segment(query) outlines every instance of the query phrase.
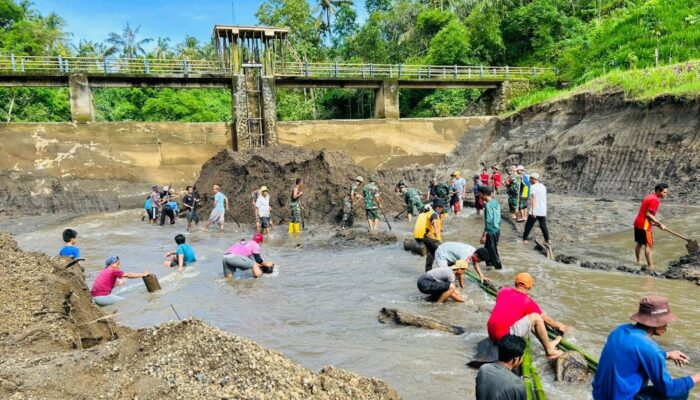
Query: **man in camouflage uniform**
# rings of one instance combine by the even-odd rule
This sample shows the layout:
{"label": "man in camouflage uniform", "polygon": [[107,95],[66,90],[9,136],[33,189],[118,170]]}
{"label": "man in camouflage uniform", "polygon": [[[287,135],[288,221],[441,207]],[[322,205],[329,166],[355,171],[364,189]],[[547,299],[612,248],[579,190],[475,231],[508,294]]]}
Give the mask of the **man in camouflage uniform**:
{"label": "man in camouflage uniform", "polygon": [[448,205],[453,192],[450,186],[443,182],[438,182],[440,183],[437,183],[435,188],[436,198],[438,198],[443,199]]}
{"label": "man in camouflage uniform", "polygon": [[368,184],[363,187],[363,194],[365,205],[365,207],[368,223],[370,233],[374,233],[378,231],[378,226],[379,220],[378,215],[381,204],[379,198],[380,196],[376,180],[374,176],[370,176]]}
{"label": "man in camouflage uniform", "polygon": [[518,204],[518,200],[521,182],[520,176],[517,174],[515,165],[512,165],[509,171],[509,175],[506,181],[506,189],[508,197],[508,203],[509,209],[512,215],[512,219],[516,220],[517,216]]}
{"label": "man in camouflage uniform", "polygon": [[408,216],[408,221],[411,222],[414,211],[415,208],[418,213],[422,212],[423,205],[420,191],[417,189],[412,187],[408,187],[403,180],[400,180],[397,187],[402,196],[407,208],[406,212]]}
{"label": "man in camouflage uniform", "polygon": [[358,175],[351,187],[349,192],[344,198],[344,204],[342,220],[342,229],[352,226],[354,219],[353,206],[356,200],[360,199],[361,197],[357,192],[358,186],[364,182],[363,177]]}

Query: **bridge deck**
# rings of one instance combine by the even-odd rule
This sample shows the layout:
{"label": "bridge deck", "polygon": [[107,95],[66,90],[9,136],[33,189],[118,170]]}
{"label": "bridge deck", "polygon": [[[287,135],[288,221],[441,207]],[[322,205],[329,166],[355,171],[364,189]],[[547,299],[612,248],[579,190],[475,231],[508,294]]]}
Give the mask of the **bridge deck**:
{"label": "bridge deck", "polygon": [[[70,75],[81,73],[87,75],[90,87],[164,87],[185,88],[190,87],[213,88],[231,88],[232,78],[237,75],[230,69],[224,68],[217,62],[205,60],[145,59],[126,59],[110,58],[104,59],[73,57],[45,57],[0,55],[0,86],[11,87],[42,86],[66,86]],[[378,88],[385,79],[397,80],[401,88],[492,88],[507,80],[528,80],[545,73],[555,73],[551,68],[494,66],[454,66],[371,64],[311,63],[283,63],[277,62],[271,72],[278,86],[291,88],[316,87]]]}

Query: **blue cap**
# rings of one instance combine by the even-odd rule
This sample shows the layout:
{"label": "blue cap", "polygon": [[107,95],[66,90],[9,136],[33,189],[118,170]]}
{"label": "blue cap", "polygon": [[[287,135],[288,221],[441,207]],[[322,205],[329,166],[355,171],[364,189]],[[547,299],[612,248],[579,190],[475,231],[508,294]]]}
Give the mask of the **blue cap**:
{"label": "blue cap", "polygon": [[106,266],[110,266],[115,263],[119,261],[119,257],[117,256],[110,256],[106,259],[105,264]]}

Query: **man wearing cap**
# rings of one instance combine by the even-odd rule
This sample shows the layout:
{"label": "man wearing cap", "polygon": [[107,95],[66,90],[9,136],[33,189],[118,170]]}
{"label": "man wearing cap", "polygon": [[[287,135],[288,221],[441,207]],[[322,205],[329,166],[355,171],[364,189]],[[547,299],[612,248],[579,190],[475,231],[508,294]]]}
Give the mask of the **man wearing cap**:
{"label": "man wearing cap", "polygon": [[530,184],[529,175],[525,173],[525,168],[523,165],[519,165],[516,169],[517,174],[520,178],[519,195],[519,201],[516,221],[521,222],[525,221],[527,217],[528,201],[530,190],[531,182]]}
{"label": "man wearing cap", "polygon": [[435,301],[440,305],[450,298],[458,302],[464,302],[464,299],[456,288],[455,281],[458,280],[460,287],[464,288],[463,276],[468,266],[466,260],[459,260],[451,267],[446,266],[438,267],[427,272],[418,279],[417,284],[418,289],[422,293],[431,295],[431,299]]}
{"label": "man wearing cap", "polygon": [[529,235],[536,221],[538,222],[546,244],[550,246],[551,242],[546,223],[547,207],[547,189],[541,182],[539,173],[533,172],[530,176],[531,185],[529,193],[530,204],[530,208],[523,234],[523,243],[527,244]]}
{"label": "man wearing cap", "polygon": [[361,197],[358,193],[358,189],[359,185],[363,184],[364,180],[362,176],[357,176],[351,186],[348,193],[344,198],[344,202],[342,222],[342,229],[352,226],[354,219],[353,207],[355,203],[355,201],[361,199]]}
{"label": "man wearing cap", "polygon": [[370,176],[368,180],[369,182],[363,187],[363,194],[365,205],[365,209],[367,217],[369,230],[370,233],[374,233],[378,231],[378,225],[379,221],[378,214],[378,210],[381,209],[380,195],[378,187],[376,183],[376,179],[374,176]]}
{"label": "man wearing cap", "polygon": [[[667,324],[678,319],[671,311],[667,299],[660,296],[647,296],[640,300],[638,312],[630,317],[637,324],[622,324],[611,332],[603,349],[597,371],[593,383],[593,399],[598,400],[635,400],[688,399],[690,390],[700,382],[700,373],[676,379],[671,378],[666,368],[666,361],[671,360],[680,366],[690,361],[688,357],[679,351],[665,352],[651,337],[660,336],[666,332]],[[649,381],[653,386],[646,385]]]}
{"label": "man wearing cap", "polygon": [[561,356],[562,352],[556,348],[561,339],[559,336],[550,342],[546,326],[549,326],[564,333],[568,332],[568,326],[558,322],[546,315],[540,308],[534,300],[529,297],[528,292],[532,288],[534,281],[530,274],[523,272],[515,276],[515,288],[506,287],[499,290],[497,296],[495,305],[487,324],[488,333],[492,342],[496,343],[509,333],[524,338],[532,331],[544,347],[547,357],[551,360]]}
{"label": "man wearing cap", "polygon": [[421,193],[415,188],[407,186],[405,182],[402,180],[398,182],[397,188],[403,199],[406,206],[406,212],[408,217],[408,221],[411,222],[415,209],[419,214],[422,210],[423,206]]}
{"label": "man wearing cap", "polygon": [[668,185],[665,183],[660,183],[656,185],[654,193],[648,195],[644,198],[634,223],[634,233],[636,245],[635,250],[636,262],[638,266],[641,264],[641,257],[642,247],[645,247],[645,256],[648,268],[654,269],[652,254],[653,241],[652,232],[652,227],[655,225],[664,230],[667,228],[657,219],[656,214],[660,205],[660,201],[668,195]]}
{"label": "man wearing cap", "polygon": [[433,202],[432,206],[432,210],[429,218],[425,235],[422,239],[427,251],[426,257],[425,272],[431,271],[434,260],[435,253],[441,242],[441,231],[443,215],[446,204],[444,200],[440,198],[436,198]]}
{"label": "man wearing cap", "polygon": [[262,186],[259,191],[259,195],[256,200],[256,204],[255,204],[257,216],[259,220],[260,224],[259,232],[265,234],[269,234],[272,223],[270,217],[271,209],[269,201],[269,195],[267,186]]}
{"label": "man wearing cap", "polygon": [[150,275],[150,272],[138,273],[124,272],[120,270],[120,261],[118,256],[109,256],[105,263],[105,267],[97,276],[93,284],[91,291],[92,301],[99,306],[106,306],[111,305],[123,300],[124,298],[112,293],[113,288],[117,285],[123,285],[124,281],[120,278],[141,278]]}
{"label": "man wearing cap", "polygon": [[483,244],[488,252],[488,260],[487,265],[493,265],[495,269],[502,269],[502,265],[500,259],[497,246],[500,238],[501,210],[498,201],[492,198],[491,187],[480,187],[480,195],[482,200],[485,204],[484,217],[485,224],[484,231],[481,237],[480,243]]}
{"label": "man wearing cap", "polygon": [[446,242],[441,244],[440,244],[435,252],[435,262],[438,268],[455,265],[457,261],[464,260],[467,264],[472,263],[476,272],[477,272],[482,283],[491,280],[483,276],[478,262],[488,260],[488,252],[486,249],[482,248],[477,249],[470,245],[457,242]]}
{"label": "man wearing cap", "polygon": [[454,172],[453,188],[454,192],[457,197],[457,200],[453,207],[454,214],[460,214],[465,195],[466,187],[467,184],[465,179],[461,176],[461,171],[458,170]]}
{"label": "man wearing cap", "polygon": [[253,236],[251,242],[244,239],[228,248],[222,257],[223,272],[226,279],[233,279],[236,270],[251,270],[254,278],[258,278],[263,273],[272,273],[275,263],[263,261],[260,252],[260,247],[264,239],[263,234],[257,233]]}

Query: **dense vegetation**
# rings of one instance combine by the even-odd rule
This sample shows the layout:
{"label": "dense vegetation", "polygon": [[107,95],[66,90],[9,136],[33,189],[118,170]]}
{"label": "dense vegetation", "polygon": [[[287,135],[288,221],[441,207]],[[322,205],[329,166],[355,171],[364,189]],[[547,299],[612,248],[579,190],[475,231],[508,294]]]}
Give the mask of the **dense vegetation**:
{"label": "dense vegetation", "polygon": [[[613,71],[633,70],[700,58],[700,2],[693,0],[364,0],[368,18],[360,24],[351,0],[265,0],[256,15],[260,24],[290,27],[292,43],[301,57],[313,61],[381,63],[411,63],[453,65],[539,65],[559,68],[558,81],[578,86],[605,74],[645,81],[641,86],[654,85],[648,74],[619,74]],[[65,30],[65,22],[56,14],[40,15],[29,1],[0,0],[0,53],[96,56],[100,58],[118,56],[146,56],[156,58],[215,58],[213,46],[188,35],[182,42],[173,45],[169,38],[143,38],[138,28],[128,25],[120,32],[110,34],[102,44],[75,38]],[[226,121],[231,118],[230,95],[222,90],[103,89],[94,92],[98,120],[136,120]],[[278,114],[281,119],[344,118],[366,118],[372,115],[373,93],[361,90],[279,90],[278,95]],[[70,118],[67,89],[0,89],[0,120],[62,121]],[[480,93],[469,90],[404,90],[401,94],[401,111],[403,116],[458,116]],[[514,101],[512,108],[557,95],[553,78],[536,81],[535,92]]]}

